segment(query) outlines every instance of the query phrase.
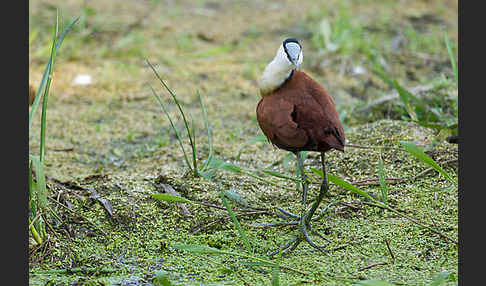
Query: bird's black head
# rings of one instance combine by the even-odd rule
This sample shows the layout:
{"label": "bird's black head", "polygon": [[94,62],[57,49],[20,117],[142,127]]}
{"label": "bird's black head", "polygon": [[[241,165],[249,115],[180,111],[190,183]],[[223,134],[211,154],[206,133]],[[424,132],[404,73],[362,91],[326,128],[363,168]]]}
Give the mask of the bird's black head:
{"label": "bird's black head", "polygon": [[296,43],[300,46],[301,46],[297,39],[293,38],[288,38],[283,41],[284,48],[286,44],[291,42]]}

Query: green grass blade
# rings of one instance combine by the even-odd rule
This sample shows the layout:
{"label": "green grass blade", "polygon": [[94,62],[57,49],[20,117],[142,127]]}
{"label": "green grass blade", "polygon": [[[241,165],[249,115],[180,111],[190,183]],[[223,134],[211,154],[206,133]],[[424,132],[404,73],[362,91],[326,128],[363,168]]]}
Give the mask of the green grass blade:
{"label": "green grass blade", "polygon": [[216,171],[214,168],[213,170],[205,171],[198,170],[198,174],[204,178],[208,180],[212,180],[214,175],[216,172]]}
{"label": "green grass blade", "polygon": [[210,162],[209,167],[215,170],[223,170],[231,172],[237,174],[243,174],[261,181],[278,187],[284,189],[294,191],[292,190],[295,190],[285,186],[282,186],[274,182],[268,180],[260,176],[256,175],[251,171],[245,170],[238,166],[234,164],[229,162],[225,162],[217,157],[213,157],[212,161]]}
{"label": "green grass blade", "polygon": [[396,286],[396,285],[385,281],[379,280],[363,280],[358,282],[354,284],[352,285],[354,286]]}
{"label": "green grass blade", "polygon": [[157,193],[155,194],[151,194],[152,198],[157,199],[155,200],[163,201],[171,203],[178,203],[176,202],[185,203],[194,203],[194,202],[185,198],[178,196],[162,193]]}
{"label": "green grass blade", "polygon": [[[359,189],[351,184],[340,178],[332,175],[331,174],[327,174],[328,180],[336,185],[345,189],[353,192],[370,200],[375,201],[377,200],[371,196],[367,193]],[[314,168],[310,168],[312,172],[319,175],[322,179],[324,173],[320,170]]]}
{"label": "green grass blade", "polygon": [[[39,193],[38,189],[38,185],[34,182],[33,177],[34,173],[34,168],[33,164],[34,164],[32,160],[30,160],[29,163],[29,200],[28,202],[29,208],[32,214],[32,217],[35,217],[39,214],[37,197]],[[29,227],[30,230],[36,241],[40,244],[42,243],[42,239],[39,235],[36,229],[40,229],[40,224],[39,220],[35,220],[35,225]],[[29,217],[29,218],[29,224],[32,224],[30,223],[31,217]]]}
{"label": "green grass blade", "polygon": [[457,183],[450,174],[449,174],[444,170],[431,158],[421,150],[414,144],[411,142],[403,141],[398,142],[403,146],[406,151],[421,161],[425,163],[441,174],[447,179],[452,182],[456,184]]}
{"label": "green grass blade", "polygon": [[405,89],[399,84],[397,80],[393,80],[393,84],[395,88],[398,92],[402,101],[404,104],[411,119],[414,120],[418,120],[418,117],[416,113],[416,107],[412,106],[412,100],[418,101],[418,99],[412,95],[409,91]]}
{"label": "green grass blade", "polygon": [[225,161],[217,157],[213,157],[211,161],[208,164],[209,167],[216,170],[220,170],[218,169],[229,171],[238,174],[242,174],[243,172],[243,170],[238,166],[234,164],[229,162],[225,162]]}
{"label": "green grass blade", "polygon": [[424,127],[433,129],[440,130],[447,128],[452,128],[455,126],[451,125],[450,126],[444,123],[433,123],[421,121],[418,121],[412,120],[412,122],[416,123],[419,125]]}
{"label": "green grass blade", "polygon": [[209,168],[218,169],[219,169],[220,166],[225,163],[222,159],[213,156],[211,160],[207,163]]}
{"label": "green grass blade", "polygon": [[160,97],[155,91],[152,86],[149,85],[153,93],[163,110],[170,123],[171,126],[175,133],[180,146],[182,151],[183,151],[185,161],[188,167],[192,170],[192,167],[190,163],[186,152],[183,145],[182,139],[169,114],[163,103],[162,99]]}
{"label": "green grass blade", "polygon": [[450,42],[448,37],[447,32],[444,32],[444,36],[445,42],[449,56],[452,68],[455,76],[456,84],[458,81],[458,72],[454,56]]}
{"label": "green grass blade", "polygon": [[164,271],[158,271],[153,279],[153,282],[155,286],[171,286],[173,285],[168,278],[168,273]]}
{"label": "green grass blade", "polygon": [[43,240],[41,236],[37,231],[34,225],[31,224],[30,217],[29,220],[29,229],[34,239],[39,245],[42,244]]}
{"label": "green grass blade", "polygon": [[188,135],[190,142],[191,147],[194,149],[195,147],[193,143],[193,139],[191,133],[191,131],[189,127],[188,122],[181,106],[177,98],[170,88],[169,88],[160,76],[153,65],[146,59],[147,64],[149,65],[159,80],[167,90],[172,97],[178,108],[180,112],[184,122]]}
{"label": "green grass blade", "polygon": [[191,131],[189,134],[190,137],[192,137],[191,144],[193,161],[193,165],[194,175],[197,176],[198,176],[197,157],[196,139],[195,132],[195,126],[193,120],[191,116]]}
{"label": "green grass blade", "polygon": [[294,154],[290,152],[288,154],[287,153],[283,159],[283,165],[284,167],[288,165],[289,162],[293,159],[294,159]]}
{"label": "green grass blade", "polygon": [[48,98],[50,86],[52,79],[52,73],[54,62],[54,54],[55,50],[58,31],[58,24],[59,18],[58,11],[57,9],[56,21],[53,38],[49,63],[49,71],[46,86],[43,97],[41,121],[40,147],[40,154],[39,158],[40,162],[44,162],[45,146],[45,137],[47,118],[46,120]]}
{"label": "green grass blade", "polygon": [[234,189],[232,189],[228,191],[225,190],[223,191],[225,196],[232,201],[233,201],[242,206],[247,207],[248,207],[248,203],[246,199],[239,193]]}
{"label": "green grass blade", "polygon": [[219,166],[219,169],[221,169],[235,173],[240,174],[244,173],[242,169],[238,166],[234,164],[227,162],[225,162]]}
{"label": "green grass blade", "polygon": [[240,156],[243,149],[247,146],[253,144],[257,142],[263,142],[267,141],[267,140],[266,136],[262,135],[261,136],[257,136],[248,140],[245,142],[244,143],[240,149],[237,155],[237,160],[240,160]]}
{"label": "green grass blade", "polygon": [[322,170],[321,170],[314,168],[311,167],[310,170],[314,173],[318,175],[322,178],[323,177],[323,173]]}
{"label": "green grass blade", "polygon": [[197,90],[197,93],[199,97],[200,103],[202,110],[203,118],[205,125],[207,133],[208,141],[209,152],[208,157],[205,163],[201,169],[201,170],[205,170],[211,161],[212,159],[213,148],[212,143],[211,130],[210,128],[206,110],[202,100],[202,98],[199,92],[199,90]]}
{"label": "green grass blade", "polygon": [[452,272],[448,272],[446,271],[438,274],[437,275],[432,282],[430,286],[438,286],[443,285],[447,282],[457,282],[454,280],[456,280],[454,275]]}
{"label": "green grass blade", "polygon": [[383,161],[381,155],[379,157],[378,166],[379,180],[381,191],[381,198],[382,200],[386,205],[387,201],[387,186],[385,178],[384,168],[383,165]]}
{"label": "green grass blade", "polygon": [[34,28],[32,32],[29,36],[29,47],[32,43],[36,38],[38,34],[39,30]]}
{"label": "green grass blade", "polygon": [[385,73],[378,69],[373,70],[377,76],[378,76],[386,83],[391,87],[395,89],[396,89],[405,108],[409,116],[412,120],[418,121],[418,118],[415,109],[412,105],[412,101],[416,102],[420,101],[408,91],[405,89],[395,80],[390,79]]}
{"label": "green grass blade", "polygon": [[221,191],[220,195],[224,205],[226,208],[239,234],[240,238],[245,246],[246,250],[249,252],[247,253],[253,253],[253,251],[251,247],[248,239],[244,230],[237,219],[231,207],[227,201],[225,196],[225,192]]}
{"label": "green grass blade", "polygon": [[33,208],[36,206],[32,205],[32,200],[35,199],[35,190],[34,192],[35,183],[33,180],[33,164],[31,160],[29,163],[29,168],[28,172],[29,176],[28,186],[29,190],[29,207],[33,210],[31,211],[35,214],[36,212]]}
{"label": "green grass blade", "polygon": [[272,170],[264,169],[262,170],[260,170],[260,172],[276,177],[292,181],[296,182],[300,182],[301,180],[297,178],[291,177]]}
{"label": "green grass blade", "polygon": [[[44,213],[47,209],[47,189],[46,180],[44,172],[44,167],[41,161],[37,158],[35,156],[29,155],[29,160],[30,158],[32,164],[32,168],[35,174],[37,182],[35,184],[33,181],[29,184],[32,186],[31,193],[31,197],[35,199],[30,201],[32,207],[31,209],[35,217],[38,213]],[[34,224],[31,229],[31,233],[35,236],[39,236],[43,242],[47,236],[43,221],[41,216]]]}
{"label": "green grass blade", "polygon": [[[45,68],[43,76],[35,97],[31,110],[29,114],[29,130],[30,130],[32,123],[33,117],[39,105],[40,100],[42,96],[41,95],[42,91],[47,80],[51,64],[51,61],[49,61]],[[53,58],[55,57],[64,39],[68,32],[71,28],[79,19],[79,17],[74,20],[65,28],[63,32],[58,39],[56,45]]]}
{"label": "green grass blade", "polygon": [[33,165],[33,169],[36,176],[37,183],[36,181],[37,189],[38,193],[36,195],[36,199],[38,203],[37,207],[41,211],[46,209],[47,207],[47,195],[46,180],[44,172],[44,167],[41,161],[37,158],[35,156],[29,155],[29,159],[30,159]]}
{"label": "green grass blade", "polygon": [[367,193],[361,190],[347,182],[342,179],[332,175],[328,174],[327,173],[328,180],[338,186],[355,193],[357,194],[373,201],[375,201],[376,200]]}
{"label": "green grass blade", "polygon": [[277,261],[273,267],[272,268],[272,286],[279,286],[280,284],[280,270],[281,252]]}
{"label": "green grass blade", "polygon": [[291,191],[295,191],[295,189],[290,188],[286,186],[279,185],[278,183],[273,182],[254,174],[249,171],[245,171],[241,172],[248,176],[256,179],[271,185],[278,187],[282,189],[285,189]]}

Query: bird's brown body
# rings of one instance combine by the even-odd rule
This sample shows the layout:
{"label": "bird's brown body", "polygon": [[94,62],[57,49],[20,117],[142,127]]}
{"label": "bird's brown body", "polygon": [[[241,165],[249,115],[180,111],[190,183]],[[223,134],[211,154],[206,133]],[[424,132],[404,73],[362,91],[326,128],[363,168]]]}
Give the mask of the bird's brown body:
{"label": "bird's brown body", "polygon": [[327,93],[323,87],[303,72],[298,70],[294,70],[290,78],[278,88],[272,92],[263,96],[257,107],[257,120],[263,132],[270,141],[279,148],[293,152],[308,151],[312,151],[325,152],[331,149],[336,149],[344,152],[345,137],[343,128],[338,116],[333,100]]}

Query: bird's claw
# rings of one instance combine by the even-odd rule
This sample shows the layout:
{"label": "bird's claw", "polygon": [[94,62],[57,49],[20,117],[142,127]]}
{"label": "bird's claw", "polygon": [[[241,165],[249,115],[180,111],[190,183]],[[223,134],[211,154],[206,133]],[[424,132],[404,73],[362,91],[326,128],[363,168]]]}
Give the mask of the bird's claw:
{"label": "bird's claw", "polygon": [[289,212],[285,210],[284,209],[279,207],[274,207],[282,214],[274,214],[277,216],[284,219],[288,219],[287,220],[291,218],[300,219],[301,217],[299,216]]}
{"label": "bird's claw", "polygon": [[[287,211],[282,208],[278,207],[274,207],[281,213],[275,213],[275,217],[276,216],[283,219],[288,220],[292,218],[301,220],[301,216],[299,216],[290,212]],[[309,220],[311,221],[315,221],[320,219],[330,206],[331,206],[337,203],[333,203],[335,202],[329,204],[324,208],[323,208],[319,215],[315,216]],[[275,224],[272,226],[277,226],[281,224]]]}
{"label": "bird's claw", "polygon": [[295,249],[300,243],[303,240],[301,236],[299,235],[300,236],[296,236],[292,239],[286,244],[280,247],[276,250],[272,252],[268,253],[268,257],[269,255],[270,257],[282,251],[283,251],[282,256],[285,256]]}
{"label": "bird's claw", "polygon": [[299,221],[291,222],[287,222],[286,225],[300,225],[300,233],[293,238],[287,243],[276,250],[272,252],[268,253],[268,256],[272,256],[281,252],[283,257],[289,254],[294,250],[295,250],[300,243],[305,240],[307,242],[313,247],[324,253],[325,245],[320,246],[313,242],[308,233],[308,229],[313,234],[317,235],[322,239],[328,241],[328,240],[318,233],[313,230],[309,223],[306,219],[306,216],[303,216]]}

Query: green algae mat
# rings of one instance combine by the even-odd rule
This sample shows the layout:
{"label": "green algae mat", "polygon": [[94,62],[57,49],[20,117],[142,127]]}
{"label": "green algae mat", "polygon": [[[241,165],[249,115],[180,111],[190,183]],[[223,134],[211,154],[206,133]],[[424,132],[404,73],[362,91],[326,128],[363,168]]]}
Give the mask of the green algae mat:
{"label": "green algae mat", "polygon": [[[452,131],[437,125],[453,126],[457,104],[457,85],[444,37],[449,37],[453,58],[457,49],[457,1],[141,1],[107,1],[85,2],[69,1],[34,1],[29,5],[29,82],[37,89],[49,58],[53,23],[59,8],[62,29],[76,17],[80,17],[64,41],[56,57],[47,114],[45,166],[49,208],[48,239],[41,245],[29,240],[29,283],[33,285],[458,285],[458,145],[445,141]],[[327,172],[372,197],[366,198],[332,180],[329,191],[318,211],[323,214],[311,226],[326,239],[313,236],[314,241],[327,245],[322,253],[302,242],[289,257],[266,256],[297,234],[295,226],[259,228],[258,224],[279,222],[277,207],[299,214],[302,191],[296,181],[296,157],[261,140],[248,141],[262,135],[254,114],[259,98],[257,80],[279,44],[286,37],[296,37],[303,44],[304,62],[301,68],[322,84],[334,99],[345,128],[347,144],[344,154],[333,150],[326,155]],[[147,58],[175,94],[194,131],[198,166],[203,166],[211,152],[214,162],[211,177],[194,176],[187,164],[176,135],[150,87],[159,95],[182,138],[190,162],[192,155],[184,123],[177,105],[147,63]],[[374,71],[377,65],[422,103],[414,109],[418,117],[433,123],[414,122],[400,92]],[[312,183],[307,197],[310,201],[318,194],[320,161],[319,153],[307,152],[303,164]],[[39,155],[40,115],[38,111],[29,134],[29,154]],[[441,167],[442,174],[409,152],[400,142],[411,142]],[[154,194],[177,195],[182,201],[172,202],[155,199]],[[226,207],[230,207],[239,224],[237,228]],[[86,83],[75,79],[87,75],[92,79]],[[206,121],[210,127],[211,145],[208,141]],[[381,204],[385,192],[387,205]],[[226,193],[226,204],[220,193]]]}

